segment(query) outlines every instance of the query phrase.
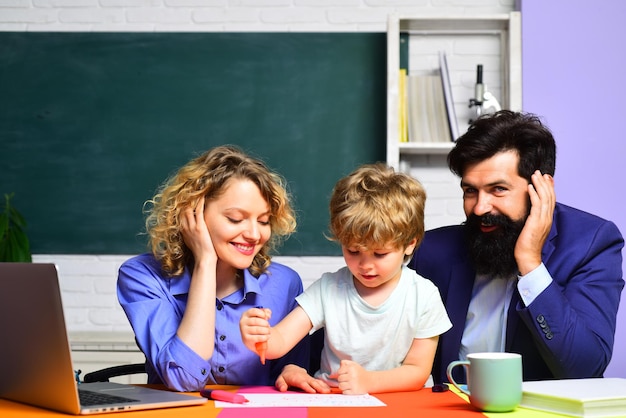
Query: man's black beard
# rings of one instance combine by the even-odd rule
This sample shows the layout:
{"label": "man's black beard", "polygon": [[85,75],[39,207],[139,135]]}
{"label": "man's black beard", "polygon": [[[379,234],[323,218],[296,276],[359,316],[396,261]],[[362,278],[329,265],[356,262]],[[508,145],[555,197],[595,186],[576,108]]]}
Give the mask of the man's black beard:
{"label": "man's black beard", "polygon": [[[471,214],[467,219],[465,226],[470,256],[473,261],[476,273],[494,278],[507,278],[518,274],[518,267],[514,255],[515,246],[526,219],[515,221],[504,215],[494,215],[488,214],[481,216]],[[487,233],[480,231],[481,224],[497,226],[495,230]]]}

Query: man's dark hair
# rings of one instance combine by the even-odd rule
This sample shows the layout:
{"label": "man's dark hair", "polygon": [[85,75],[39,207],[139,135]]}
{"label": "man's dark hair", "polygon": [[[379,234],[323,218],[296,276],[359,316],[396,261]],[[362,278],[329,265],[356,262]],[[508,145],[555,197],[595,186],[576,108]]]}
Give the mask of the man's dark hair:
{"label": "man's dark hair", "polygon": [[536,115],[505,110],[490,114],[484,114],[472,123],[467,132],[457,139],[455,146],[448,155],[447,160],[450,171],[462,178],[467,167],[488,159],[501,152],[516,151],[519,156],[518,174],[531,182],[531,176],[536,170],[540,170],[542,174],[548,174],[554,176],[556,159],[556,146],[554,138],[551,132]]}

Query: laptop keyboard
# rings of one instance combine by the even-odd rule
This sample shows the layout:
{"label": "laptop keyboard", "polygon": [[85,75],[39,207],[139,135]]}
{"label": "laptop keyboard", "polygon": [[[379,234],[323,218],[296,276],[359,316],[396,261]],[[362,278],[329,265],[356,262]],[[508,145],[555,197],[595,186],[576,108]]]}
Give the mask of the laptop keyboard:
{"label": "laptop keyboard", "polygon": [[106,405],[119,403],[138,402],[138,400],[119,396],[96,392],[91,391],[82,389],[78,389],[79,394],[80,404],[83,406],[87,406]]}

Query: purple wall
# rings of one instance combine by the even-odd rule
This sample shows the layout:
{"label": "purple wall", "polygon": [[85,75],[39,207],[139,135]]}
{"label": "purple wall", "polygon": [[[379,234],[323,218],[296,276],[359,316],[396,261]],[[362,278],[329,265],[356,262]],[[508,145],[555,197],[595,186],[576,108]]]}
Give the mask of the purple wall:
{"label": "purple wall", "polygon": [[[626,168],[626,50],[624,44],[626,37],[626,1],[618,0],[521,0],[523,48],[523,110],[540,115],[554,133],[557,143],[557,167],[555,178],[558,201],[598,215],[615,222],[626,236],[626,188],[622,176]],[[605,377],[626,377],[626,291],[622,295],[613,358]]]}

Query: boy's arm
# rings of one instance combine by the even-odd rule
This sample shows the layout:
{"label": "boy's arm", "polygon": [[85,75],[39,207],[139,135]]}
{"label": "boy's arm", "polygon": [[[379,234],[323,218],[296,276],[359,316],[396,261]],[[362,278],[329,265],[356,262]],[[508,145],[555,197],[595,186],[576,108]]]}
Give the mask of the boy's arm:
{"label": "boy's arm", "polygon": [[343,394],[359,394],[417,390],[422,388],[430,375],[438,341],[438,336],[422,339],[414,339],[405,359],[401,366],[389,370],[373,371],[368,371],[353,361],[342,361],[336,377]]}
{"label": "boy's arm", "polygon": [[240,328],[243,344],[252,351],[256,351],[256,343],[263,342],[267,342],[266,359],[275,359],[281,357],[291,350],[300,340],[305,337],[312,328],[312,324],[309,318],[303,309],[299,305],[274,327],[270,327],[264,310],[257,308],[250,309],[243,314],[240,323]]}
{"label": "boy's arm", "polygon": [[312,324],[308,316],[300,306],[296,306],[289,314],[273,327],[270,328],[270,332],[267,340],[268,346],[266,355],[268,359],[275,359],[283,356],[308,334],[312,327]]}

